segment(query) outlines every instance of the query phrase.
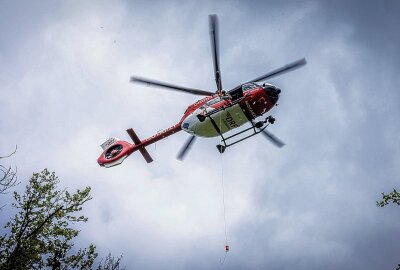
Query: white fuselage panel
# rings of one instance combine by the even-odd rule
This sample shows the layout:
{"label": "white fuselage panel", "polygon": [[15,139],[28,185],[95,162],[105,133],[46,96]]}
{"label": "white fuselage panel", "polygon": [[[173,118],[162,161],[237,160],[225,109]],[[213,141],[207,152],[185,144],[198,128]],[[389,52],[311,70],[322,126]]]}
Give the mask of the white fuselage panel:
{"label": "white fuselage panel", "polygon": [[210,116],[205,118],[205,120],[201,122],[197,116],[198,114],[204,115],[209,112],[215,109],[211,107],[203,108],[196,109],[192,114],[188,115],[182,123],[182,129],[191,134],[196,136],[203,137],[214,137],[219,135],[215,127],[210,118],[211,117],[216,125],[222,133],[227,132],[248,122],[247,118],[238,104],[220,111]]}

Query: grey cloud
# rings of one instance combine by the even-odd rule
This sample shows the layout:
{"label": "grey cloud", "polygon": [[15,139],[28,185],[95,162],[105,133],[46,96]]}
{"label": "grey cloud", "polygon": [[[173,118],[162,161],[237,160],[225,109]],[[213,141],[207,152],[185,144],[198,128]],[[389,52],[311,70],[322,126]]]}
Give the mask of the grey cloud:
{"label": "grey cloud", "polygon": [[375,205],[380,193],[398,185],[400,153],[397,135],[400,129],[398,62],[399,37],[397,33],[399,4],[394,1],[371,2],[351,1],[255,1],[251,2],[225,1],[200,3],[160,2],[151,5],[141,1],[104,2],[84,4],[71,2],[59,6],[46,3],[35,5],[29,2],[2,3],[0,26],[3,41],[0,46],[2,96],[0,112],[7,117],[1,121],[1,150],[18,142],[20,151],[13,161],[18,165],[21,178],[28,178],[31,172],[47,167],[56,171],[69,188],[92,185],[94,198],[87,210],[90,221],[82,230],[82,243],[93,241],[105,252],[123,252],[127,268],[154,269],[217,269],[225,245],[221,201],[221,161],[214,147],[218,140],[198,140],[184,164],[174,160],[176,152],[187,136],[182,133],[148,148],[157,161],[147,166],[140,156],[133,155],[120,166],[109,170],[98,168],[96,160],[101,151],[98,145],[110,136],[128,139],[123,131],[132,126],[142,138],[149,136],[158,130],[174,124],[194,98],[129,84],[129,76],[134,74],[199,88],[214,89],[208,31],[207,14],[218,13],[220,21],[220,44],[223,85],[227,88],[304,56],[309,60],[306,67],[270,81],[283,89],[280,105],[271,112],[278,120],[270,130],[288,144],[282,149],[276,149],[260,136],[229,149],[222,161],[225,179],[228,234],[231,250],[223,267],[237,269],[393,269],[398,261],[398,209],[394,207],[379,209]]}

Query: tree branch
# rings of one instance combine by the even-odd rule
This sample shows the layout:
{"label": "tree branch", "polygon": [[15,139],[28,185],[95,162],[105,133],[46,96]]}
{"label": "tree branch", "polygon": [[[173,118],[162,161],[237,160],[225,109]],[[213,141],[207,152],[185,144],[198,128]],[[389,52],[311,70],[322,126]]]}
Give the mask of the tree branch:
{"label": "tree branch", "polygon": [[12,153],[7,156],[0,156],[0,159],[5,158],[6,158],[10,157],[16,153],[17,149],[17,145],[16,144],[15,149]]}

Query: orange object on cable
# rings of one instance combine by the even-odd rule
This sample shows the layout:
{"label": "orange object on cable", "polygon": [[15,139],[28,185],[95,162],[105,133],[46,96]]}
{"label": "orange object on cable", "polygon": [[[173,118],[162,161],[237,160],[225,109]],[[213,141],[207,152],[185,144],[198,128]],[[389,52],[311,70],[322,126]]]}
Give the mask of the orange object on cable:
{"label": "orange object on cable", "polygon": [[230,251],[229,250],[229,245],[226,245],[225,248],[226,252]]}

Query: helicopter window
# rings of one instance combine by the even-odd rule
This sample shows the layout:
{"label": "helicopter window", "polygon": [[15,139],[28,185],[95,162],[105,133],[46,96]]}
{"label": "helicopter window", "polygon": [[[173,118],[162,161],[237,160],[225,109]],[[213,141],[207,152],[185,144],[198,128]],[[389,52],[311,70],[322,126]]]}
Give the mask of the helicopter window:
{"label": "helicopter window", "polygon": [[232,99],[233,101],[238,99],[242,97],[243,97],[243,91],[241,86],[240,86],[238,87],[237,87],[227,93],[232,97]]}
{"label": "helicopter window", "polygon": [[205,104],[209,106],[210,106],[218,102],[220,102],[221,98],[220,100],[220,97],[215,97],[217,98],[212,99]]}
{"label": "helicopter window", "polygon": [[258,87],[259,86],[253,83],[247,83],[242,85],[243,91],[245,91],[253,89]]}

